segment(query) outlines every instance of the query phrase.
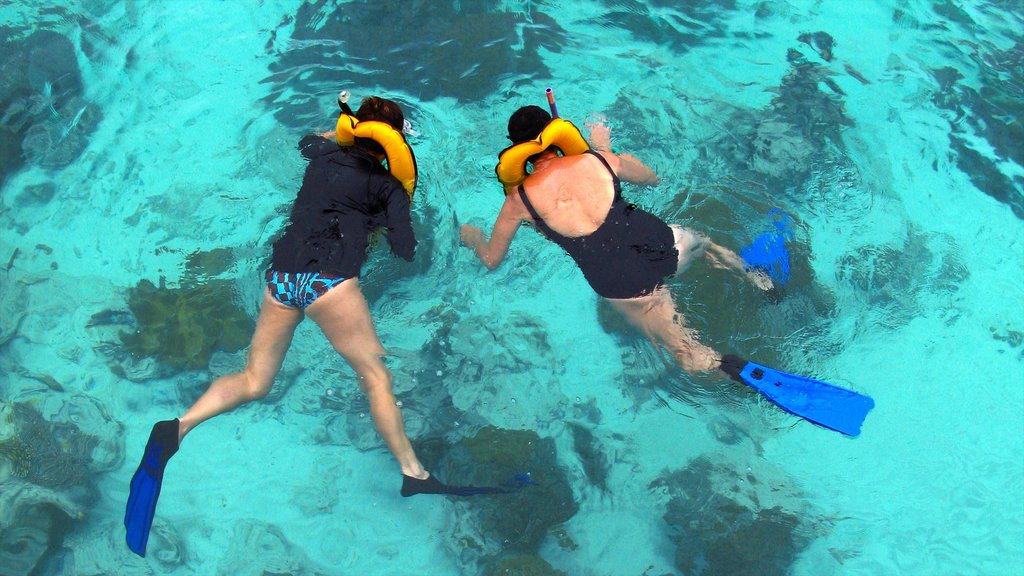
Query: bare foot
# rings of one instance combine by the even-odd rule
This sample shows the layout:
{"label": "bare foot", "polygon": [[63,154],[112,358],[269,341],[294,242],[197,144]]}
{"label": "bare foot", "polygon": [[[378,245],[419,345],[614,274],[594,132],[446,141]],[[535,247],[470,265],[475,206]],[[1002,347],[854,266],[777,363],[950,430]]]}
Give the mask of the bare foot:
{"label": "bare foot", "polygon": [[748,278],[755,286],[756,286],[763,291],[767,292],[774,288],[774,283],[768,274],[763,269],[752,269],[745,272]]}
{"label": "bare foot", "polygon": [[407,470],[403,469],[401,473],[405,476],[419,480],[425,480],[431,476],[428,471],[422,468],[418,472],[411,470]]}

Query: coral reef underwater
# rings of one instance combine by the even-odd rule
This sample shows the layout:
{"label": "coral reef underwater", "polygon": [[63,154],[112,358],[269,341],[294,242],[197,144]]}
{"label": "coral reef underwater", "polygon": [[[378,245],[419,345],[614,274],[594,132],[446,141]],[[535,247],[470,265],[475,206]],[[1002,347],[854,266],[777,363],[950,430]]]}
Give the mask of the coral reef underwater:
{"label": "coral reef underwater", "polygon": [[121,425],[109,417],[100,404],[87,396],[52,393],[43,401],[0,401],[0,574],[7,576],[28,576],[36,574],[51,562],[64,562],[64,539],[100,500],[96,483],[100,475],[121,466],[124,457]]}

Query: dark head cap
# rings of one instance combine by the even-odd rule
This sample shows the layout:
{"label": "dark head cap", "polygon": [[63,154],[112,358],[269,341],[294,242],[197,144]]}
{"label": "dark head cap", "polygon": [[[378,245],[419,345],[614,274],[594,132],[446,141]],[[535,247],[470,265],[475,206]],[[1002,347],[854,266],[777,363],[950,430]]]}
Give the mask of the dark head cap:
{"label": "dark head cap", "polygon": [[535,139],[543,130],[551,120],[551,115],[542,108],[534,105],[522,107],[512,114],[508,123],[508,138],[515,144]]}

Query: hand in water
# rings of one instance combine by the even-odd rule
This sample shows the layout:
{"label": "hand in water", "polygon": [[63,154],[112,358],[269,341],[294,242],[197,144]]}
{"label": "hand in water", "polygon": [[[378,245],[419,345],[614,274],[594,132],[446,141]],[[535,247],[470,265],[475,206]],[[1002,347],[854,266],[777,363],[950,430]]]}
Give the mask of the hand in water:
{"label": "hand in water", "polygon": [[594,150],[599,151],[611,151],[611,143],[610,128],[604,122],[604,117],[597,116],[592,120],[588,118],[585,125],[590,131],[590,143]]}
{"label": "hand in water", "polygon": [[482,242],[484,234],[481,228],[468,224],[461,226],[460,233],[461,243],[468,248],[474,249]]}

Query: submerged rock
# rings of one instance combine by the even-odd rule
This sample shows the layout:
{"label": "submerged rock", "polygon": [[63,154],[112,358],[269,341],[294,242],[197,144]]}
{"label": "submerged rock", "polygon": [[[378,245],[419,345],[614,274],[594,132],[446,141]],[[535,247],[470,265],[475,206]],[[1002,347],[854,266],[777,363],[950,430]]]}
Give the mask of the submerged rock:
{"label": "submerged rock", "polygon": [[83,433],[78,427],[66,422],[50,422],[44,419],[37,409],[25,402],[10,405],[0,445],[0,458],[5,459],[9,465],[10,475],[40,486],[52,488],[62,488],[80,485],[90,476],[89,466],[93,451],[99,440],[94,436]]}
{"label": "submerged rock", "polygon": [[[922,313],[923,293],[931,292],[949,297],[957,291],[961,283],[970,275],[959,254],[959,249],[951,238],[938,235],[920,234],[910,229],[902,243],[862,246],[841,257],[838,263],[837,278],[851,287],[863,298],[868,306],[883,313],[876,318],[887,328],[899,328],[917,317]],[[938,254],[933,247],[945,249]]]}
{"label": "submerged rock", "polygon": [[[70,528],[71,520],[61,508],[48,504],[36,504],[16,502],[13,510],[4,510],[0,524],[0,574],[7,576],[31,576],[37,574],[36,567],[44,562],[44,555],[55,542],[60,543]],[[4,483],[0,481],[0,489],[4,488]]]}
{"label": "submerged rock", "polygon": [[[509,428],[537,428],[560,415],[567,400],[560,390],[559,379],[564,369],[551,342],[547,324],[540,317],[517,311],[500,318],[448,310],[433,316],[438,326],[423,348],[419,362],[422,367],[413,395],[427,394],[431,390],[446,390],[450,400],[439,395],[428,403],[440,410],[439,415],[460,413],[475,421],[480,421],[479,414],[484,413],[490,423]],[[453,426],[452,420],[445,421],[429,413],[428,418],[434,433]]]}
{"label": "submerged rock", "polygon": [[574,448],[580,460],[587,479],[596,487],[602,491],[607,492],[607,479],[610,469],[610,465],[604,449],[596,439],[590,428],[570,421],[567,425],[570,430]]}
{"label": "submerged rock", "polygon": [[158,287],[144,279],[128,293],[128,306],[137,320],[137,332],[121,332],[121,339],[125,350],[135,357],[151,357],[175,369],[199,369],[207,367],[214,352],[218,351],[235,352],[248,345],[255,323],[236,302],[234,283],[217,279],[189,288],[174,288]]}
{"label": "submerged rock", "polygon": [[483,486],[502,485],[517,475],[528,474],[531,483],[515,493],[486,497],[468,498],[462,501],[456,514],[454,541],[458,543],[462,561],[467,569],[479,562],[486,563],[505,554],[533,556],[551,530],[572,518],[578,510],[567,476],[559,465],[555,443],[552,438],[542,438],[531,430],[507,430],[486,426],[449,449],[436,468],[440,477],[453,483]]}
{"label": "submerged rock", "polygon": [[540,557],[528,555],[515,555],[498,558],[489,563],[483,571],[482,576],[569,576],[565,572],[555,569],[546,561]]}
{"label": "submerged rock", "polygon": [[[17,334],[22,321],[25,317],[28,299],[28,291],[25,286],[17,282],[14,276],[9,272],[0,272],[0,346],[6,344]],[[13,262],[15,256],[10,258]]]}
{"label": "submerged rock", "polygon": [[[64,449],[82,450],[87,442],[92,448],[87,454],[89,471],[93,473],[109,472],[121,467],[125,459],[124,436],[124,426],[108,412],[107,406],[97,398],[84,394],[64,394],[60,395],[50,395],[38,405],[44,418],[53,423],[54,432],[52,434]],[[80,436],[88,438],[88,440],[68,440]]]}
{"label": "submerged rock", "polygon": [[445,97],[473,103],[491,95],[497,86],[511,78],[545,78],[551,73],[541,53],[561,51],[567,35],[555,19],[537,8],[526,6],[525,13],[486,3],[456,2],[401,2],[390,0],[349,6],[341,11],[331,1],[303,2],[294,17],[288,17],[273,34],[288,34],[288,41],[267,46],[280,49],[280,57],[270,68],[272,75],[264,81],[273,85],[265,103],[274,110],[278,119],[288,126],[303,127],[322,122],[323,94],[338,93],[340,77],[351,86],[379,86],[386,97],[388,93],[408,94],[420,102]]}
{"label": "submerged rock", "polygon": [[670,538],[676,546],[675,564],[682,574],[696,576],[783,576],[789,573],[793,563],[826,523],[809,509],[802,494],[793,488],[794,483],[776,470],[763,469],[740,472],[732,462],[714,462],[707,456],[695,459],[685,469],[673,472],[652,483],[652,487],[664,489],[669,496],[664,519],[670,527]]}
{"label": "submerged rock", "polygon": [[45,418],[34,404],[15,402],[0,403],[0,574],[7,576],[24,576],[40,574],[40,567],[64,566],[66,562],[55,556],[62,555],[64,537],[98,500],[98,492],[93,479],[96,472],[119,465],[123,459],[120,428],[104,431],[113,435],[101,444],[97,437],[83,432],[75,423],[98,424],[89,403],[77,397],[66,403],[56,391],[42,402],[43,408],[52,415],[52,420]]}
{"label": "submerged rock", "polygon": [[[1014,45],[1003,47],[986,42],[957,44],[949,43],[948,49],[962,52],[959,58],[964,69],[977,68],[977,78],[965,78],[957,68],[944,66],[930,70],[937,86],[931,101],[938,107],[948,111],[950,148],[956,153],[956,164],[980,191],[1005,204],[1019,218],[1024,219],[1024,177],[1021,170],[1024,166],[1024,125],[1020,120],[1024,115],[1024,43],[1018,40]],[[948,13],[940,15],[955,20],[955,11],[950,4]],[[980,139],[991,148],[980,145]]]}
{"label": "submerged rock", "polygon": [[[692,0],[687,2],[615,3],[610,3],[615,7],[597,19],[596,24],[630,31],[644,43],[653,42],[659,45],[666,45],[677,52],[684,52],[729,35],[729,19],[737,8],[736,0]],[[665,6],[670,6],[671,18],[666,18]]]}
{"label": "submerged rock", "polygon": [[198,286],[227,272],[235,263],[237,259],[233,250],[229,248],[217,248],[207,251],[196,251],[187,255],[185,263],[185,269],[182,276],[181,285],[186,286]]}
{"label": "submerged rock", "polygon": [[178,568],[189,564],[190,559],[188,551],[183,540],[170,524],[157,519],[153,524],[147,546],[147,558],[159,566],[166,572],[171,572]]}
{"label": "submerged rock", "polygon": [[64,167],[78,157],[87,144],[87,138],[102,118],[98,108],[83,99],[84,91],[76,48],[66,36],[51,30],[31,30],[5,26],[0,28],[0,49],[5,55],[0,67],[0,108],[3,112],[3,121],[0,125],[0,182],[30,161],[46,168]]}

